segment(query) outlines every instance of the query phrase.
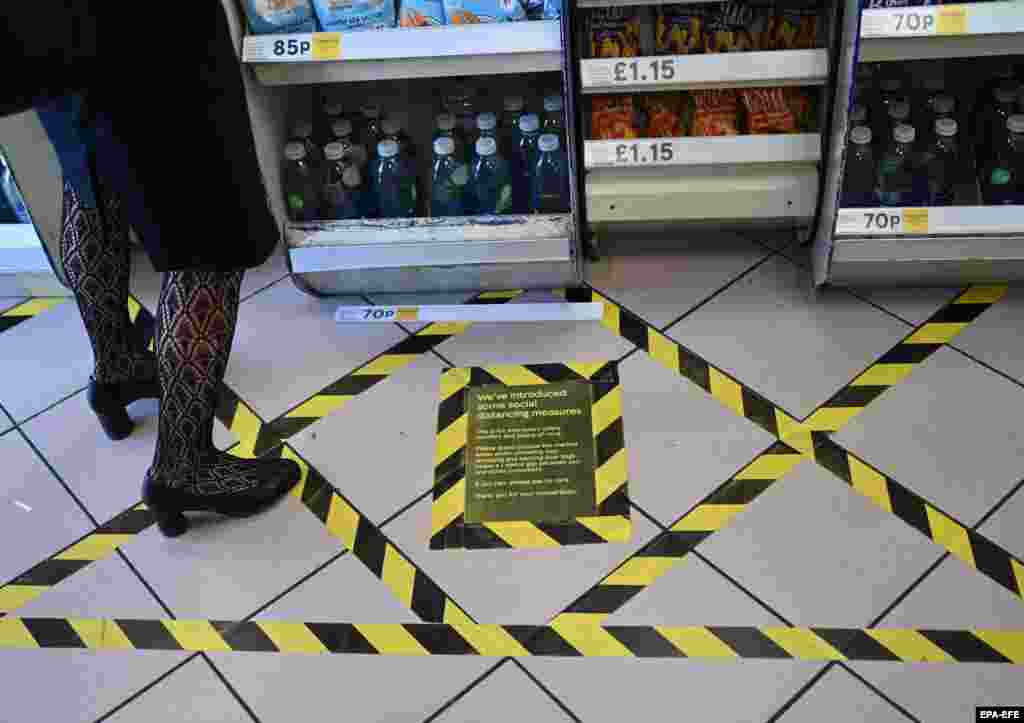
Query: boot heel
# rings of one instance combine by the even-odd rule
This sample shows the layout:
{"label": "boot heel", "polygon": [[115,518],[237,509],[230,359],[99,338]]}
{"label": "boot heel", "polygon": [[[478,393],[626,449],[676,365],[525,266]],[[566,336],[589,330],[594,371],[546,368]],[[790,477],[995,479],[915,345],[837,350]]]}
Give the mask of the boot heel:
{"label": "boot heel", "polygon": [[188,520],[180,510],[170,510],[163,508],[153,508],[158,528],[164,536],[170,538],[177,537],[185,533],[189,526]]}
{"label": "boot heel", "polygon": [[120,407],[102,412],[96,412],[96,416],[108,438],[115,442],[126,438],[130,435],[134,428],[134,423],[128,414],[124,407]]}

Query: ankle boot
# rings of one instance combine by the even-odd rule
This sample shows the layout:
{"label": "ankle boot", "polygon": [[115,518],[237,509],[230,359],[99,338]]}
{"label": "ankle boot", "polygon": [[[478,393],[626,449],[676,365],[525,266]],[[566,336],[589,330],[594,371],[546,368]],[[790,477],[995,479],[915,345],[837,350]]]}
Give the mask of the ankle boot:
{"label": "ankle boot", "polygon": [[160,530],[166,537],[176,537],[188,530],[188,521],[183,513],[187,511],[206,511],[232,517],[248,517],[262,511],[289,491],[301,478],[301,469],[295,461],[284,459],[263,459],[245,460],[218,453],[221,459],[228,458],[232,467],[241,473],[237,487],[223,492],[218,485],[203,479],[206,470],[201,470],[197,479],[174,485],[150,469],[147,473],[142,486],[143,500],[153,512]]}

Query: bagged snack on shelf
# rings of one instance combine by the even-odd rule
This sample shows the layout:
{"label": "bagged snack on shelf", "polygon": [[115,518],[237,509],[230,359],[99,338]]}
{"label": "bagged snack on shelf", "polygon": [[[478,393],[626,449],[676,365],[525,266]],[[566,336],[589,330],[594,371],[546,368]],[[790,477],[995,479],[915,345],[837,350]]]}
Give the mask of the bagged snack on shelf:
{"label": "bagged snack on shelf", "polygon": [[735,0],[731,0],[718,6],[716,11],[709,17],[705,25],[703,36],[703,45],[705,53],[743,52],[757,49],[752,30],[755,14],[753,8],[745,3]]}
{"label": "bagged snack on shelf", "polygon": [[424,27],[445,25],[445,14],[442,0],[401,0],[399,23],[401,27]]}
{"label": "bagged snack on shelf", "polygon": [[640,54],[640,21],[635,8],[627,7],[611,7],[592,10],[589,20],[590,58],[636,57]]}
{"label": "bagged snack on shelf", "polygon": [[646,136],[653,138],[680,137],[687,135],[687,128],[684,122],[684,104],[687,96],[682,93],[661,93],[644,95],[639,97],[640,104],[646,119]]}
{"label": "bagged snack on shelf", "polygon": [[637,121],[633,98],[628,95],[609,95],[592,97],[591,114],[591,135],[597,140],[635,139],[641,135],[637,126]]}
{"label": "bagged snack on shelf", "polygon": [[315,10],[323,31],[343,31],[352,32],[356,31],[377,30],[396,26],[396,13],[395,0],[313,0]]}
{"label": "bagged snack on shelf", "polygon": [[706,24],[709,18],[709,11],[702,5],[669,4],[658,6],[656,13],[655,32],[655,54],[660,55],[677,55],[694,54],[703,52],[703,36]]}
{"label": "bagged snack on shelf", "polygon": [[519,0],[444,0],[444,7],[447,23],[452,25],[518,21],[526,19],[526,13]]}
{"label": "bagged snack on shelf", "polygon": [[694,110],[693,129],[692,136],[734,136],[739,135],[738,117],[739,109],[736,91],[729,89],[723,90],[711,90],[693,91]]}
{"label": "bagged snack on shelf", "polygon": [[795,116],[798,130],[802,132],[814,132],[818,130],[817,105],[816,91],[793,87],[785,87],[782,92],[786,103]]}
{"label": "bagged snack on shelf", "polygon": [[296,33],[313,32],[317,29],[310,0],[245,0],[245,9],[250,30],[253,34],[278,33]]}
{"label": "bagged snack on shelf", "polygon": [[812,49],[817,47],[818,43],[817,33],[818,17],[818,10],[811,8],[789,8],[778,10],[768,19],[767,26],[762,36],[760,45],[762,50],[779,50]]}
{"label": "bagged snack on shelf", "polygon": [[784,98],[782,88],[753,88],[739,91],[747,116],[747,126],[750,134],[780,134],[797,132],[797,124],[796,117]]}

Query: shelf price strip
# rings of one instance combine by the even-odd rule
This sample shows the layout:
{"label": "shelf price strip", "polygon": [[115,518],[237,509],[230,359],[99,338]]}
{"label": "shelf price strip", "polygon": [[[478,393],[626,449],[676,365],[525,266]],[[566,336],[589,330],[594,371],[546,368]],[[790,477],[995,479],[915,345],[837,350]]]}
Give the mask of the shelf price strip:
{"label": "shelf price strip", "polygon": [[681,155],[680,150],[673,140],[659,140],[642,139],[611,143],[588,143],[585,147],[586,158],[585,162],[588,167],[629,166],[646,166],[669,165],[677,162]]}
{"label": "shelf price strip", "polygon": [[857,209],[843,209],[839,212],[836,225],[836,233],[844,235],[864,235],[868,236],[887,235],[928,234],[929,230],[929,208],[859,208]]}
{"label": "shelf price strip", "polygon": [[244,62],[309,62],[342,60],[341,32],[323,32],[321,33],[284,35],[247,36],[244,41],[243,58]]}
{"label": "shelf price strip", "polygon": [[962,35],[968,33],[968,5],[950,5],[929,7],[865,10],[862,15],[861,38],[897,37],[919,37],[941,35]]}

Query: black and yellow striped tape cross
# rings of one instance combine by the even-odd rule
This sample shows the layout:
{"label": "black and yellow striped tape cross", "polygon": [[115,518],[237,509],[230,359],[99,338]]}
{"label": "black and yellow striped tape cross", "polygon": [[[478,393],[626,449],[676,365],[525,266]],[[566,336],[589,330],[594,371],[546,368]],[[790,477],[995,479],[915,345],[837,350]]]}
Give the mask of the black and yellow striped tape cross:
{"label": "black and yellow striped tape cross", "polygon": [[3,332],[56,306],[65,303],[69,299],[62,297],[35,297],[20,303],[0,313],[0,332]]}
{"label": "black and yellow striped tape cross", "polygon": [[681,658],[725,660],[767,659],[802,661],[885,661],[895,663],[979,663],[1024,664],[1024,630],[944,630],[893,628],[826,628],[690,626],[615,626],[571,625],[556,626],[457,624],[372,624],[317,622],[132,619],[11,617],[0,619],[0,649],[86,649],[100,651],[135,651],[144,650],[296,654],[361,654],[399,656],[461,655],[499,657],[602,657]]}

